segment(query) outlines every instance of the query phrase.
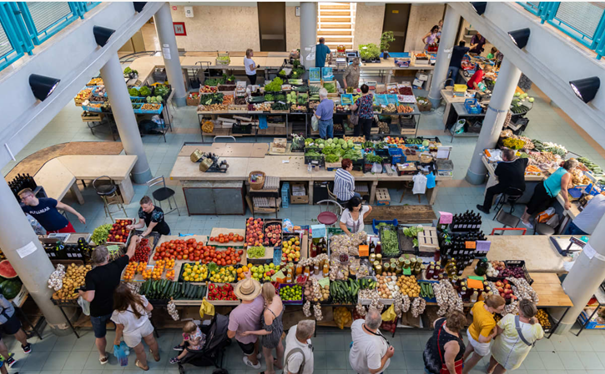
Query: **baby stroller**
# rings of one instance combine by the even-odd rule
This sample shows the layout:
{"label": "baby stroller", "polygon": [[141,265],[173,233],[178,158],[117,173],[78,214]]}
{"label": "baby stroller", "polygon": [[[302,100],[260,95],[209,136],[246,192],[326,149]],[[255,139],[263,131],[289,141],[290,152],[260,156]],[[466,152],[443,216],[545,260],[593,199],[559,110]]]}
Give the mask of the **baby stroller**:
{"label": "baby stroller", "polygon": [[227,337],[229,318],[226,316],[216,314],[209,325],[204,325],[200,326],[201,331],[206,335],[206,341],[201,350],[191,351],[179,362],[178,366],[180,374],[184,374],[183,364],[190,364],[196,366],[208,366],[213,365],[218,368],[222,368],[223,360],[226,346],[230,344],[231,340]]}

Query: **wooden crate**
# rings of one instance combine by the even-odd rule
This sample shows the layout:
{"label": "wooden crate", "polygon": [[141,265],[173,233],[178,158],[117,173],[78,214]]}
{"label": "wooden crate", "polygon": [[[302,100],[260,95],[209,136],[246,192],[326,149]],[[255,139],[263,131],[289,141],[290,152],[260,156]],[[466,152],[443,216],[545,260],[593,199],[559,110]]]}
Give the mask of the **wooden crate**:
{"label": "wooden crate", "polygon": [[387,188],[377,188],[376,191],[376,199],[377,205],[383,205],[381,206],[390,205],[390,195]]}
{"label": "wooden crate", "polygon": [[439,249],[438,239],[437,232],[436,228],[432,227],[424,227],[423,231],[418,233],[418,245],[419,251],[425,251],[429,252],[434,251]]}
{"label": "wooden crate", "polygon": [[212,241],[208,240],[208,245],[218,247],[227,247],[242,248],[245,243],[245,229],[221,228],[216,228],[216,227],[212,229],[210,237],[217,237],[221,234],[226,235],[229,233],[233,233],[234,235],[238,235],[244,237],[244,241],[240,242],[221,243],[217,241]]}

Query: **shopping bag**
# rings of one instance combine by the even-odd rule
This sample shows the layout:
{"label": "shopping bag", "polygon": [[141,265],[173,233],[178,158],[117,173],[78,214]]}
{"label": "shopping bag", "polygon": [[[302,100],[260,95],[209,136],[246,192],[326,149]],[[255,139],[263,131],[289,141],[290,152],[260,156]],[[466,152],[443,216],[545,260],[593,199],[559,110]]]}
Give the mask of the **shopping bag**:
{"label": "shopping bag", "polygon": [[379,174],[382,173],[382,165],[378,163],[373,163],[371,170],[372,174],[373,173]]}
{"label": "shopping bag", "polygon": [[90,315],[90,302],[86,301],[83,297],[79,296],[77,301],[78,303],[81,307],[84,314],[88,316]]}
{"label": "shopping bag", "polygon": [[394,304],[392,304],[382,315],[382,320],[388,322],[394,321],[396,317],[395,309],[394,308]]}
{"label": "shopping bag", "polygon": [[555,209],[552,207],[550,207],[544,211],[540,213],[536,216],[536,222],[541,223],[546,223],[549,219],[555,215]]}
{"label": "shopping bag", "polygon": [[464,125],[466,124],[466,120],[464,119],[460,119],[462,120],[457,121],[454,126],[453,131],[455,134],[459,134],[464,132]]}
{"label": "shopping bag", "polygon": [[204,298],[200,307],[199,314],[200,312],[200,317],[203,319],[205,315],[212,316],[214,316],[215,312],[215,310],[214,305],[213,305],[206,300],[206,298]]}
{"label": "shopping bag", "polygon": [[414,183],[413,188],[412,190],[413,194],[423,194],[426,192],[427,182],[427,177],[420,173],[419,173],[413,177],[413,181]]}
{"label": "shopping bag", "polygon": [[314,114],[312,117],[311,124],[313,131],[318,131],[318,119]]}
{"label": "shopping bag", "polygon": [[114,345],[114,355],[117,359],[121,367],[122,366],[127,366],[128,364],[128,356],[122,347],[123,342],[118,346],[119,345]]}

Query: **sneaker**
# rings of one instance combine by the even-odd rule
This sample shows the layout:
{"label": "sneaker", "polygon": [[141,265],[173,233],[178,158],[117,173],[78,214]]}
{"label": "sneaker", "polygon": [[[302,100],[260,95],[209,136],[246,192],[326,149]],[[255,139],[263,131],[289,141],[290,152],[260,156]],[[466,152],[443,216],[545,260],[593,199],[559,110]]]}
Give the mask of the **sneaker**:
{"label": "sneaker", "polygon": [[10,369],[17,361],[18,360],[15,360],[12,356],[12,354],[7,360],[6,358],[6,362]]}
{"label": "sneaker", "polygon": [[174,357],[170,359],[169,362],[171,364],[177,364],[181,361],[180,360],[178,357]]}
{"label": "sneaker", "polygon": [[521,221],[523,225],[530,229],[533,229],[534,227],[530,222],[526,222],[528,223]]}
{"label": "sneaker", "polygon": [[29,343],[24,346],[22,344],[22,348],[24,352],[24,353],[28,354],[31,353],[31,344]]}
{"label": "sneaker", "polygon": [[245,356],[244,355],[243,360],[246,365],[251,367],[255,369],[260,369],[261,367],[261,366],[260,362],[255,365],[249,360],[247,356]]}
{"label": "sneaker", "polygon": [[180,345],[178,345],[174,347],[173,350],[178,351],[183,351],[184,349],[184,347]]}
{"label": "sneaker", "polygon": [[99,359],[100,364],[103,365],[107,364],[109,360],[109,356],[107,353],[104,357],[100,358]]}
{"label": "sneaker", "polygon": [[490,210],[489,209],[485,209],[482,205],[477,204],[476,206],[478,210],[479,210],[484,213],[489,214],[490,212]]}

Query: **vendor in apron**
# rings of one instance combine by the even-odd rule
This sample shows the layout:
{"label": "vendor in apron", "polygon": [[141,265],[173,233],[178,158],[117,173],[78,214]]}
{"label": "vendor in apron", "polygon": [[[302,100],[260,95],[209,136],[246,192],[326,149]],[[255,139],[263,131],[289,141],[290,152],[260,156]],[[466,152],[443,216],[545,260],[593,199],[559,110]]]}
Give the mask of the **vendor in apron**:
{"label": "vendor in apron", "polygon": [[355,196],[347,202],[347,208],[343,212],[340,219],[340,227],[347,235],[351,235],[360,232],[364,231],[364,220],[372,211],[372,206],[362,206],[362,198]]}

